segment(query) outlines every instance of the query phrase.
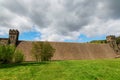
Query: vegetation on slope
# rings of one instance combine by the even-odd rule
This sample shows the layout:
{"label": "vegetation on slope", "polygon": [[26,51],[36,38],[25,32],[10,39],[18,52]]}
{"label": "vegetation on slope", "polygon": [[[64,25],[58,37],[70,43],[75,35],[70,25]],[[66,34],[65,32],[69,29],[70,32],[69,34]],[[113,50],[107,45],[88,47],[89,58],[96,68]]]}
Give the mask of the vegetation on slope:
{"label": "vegetation on slope", "polygon": [[46,62],[34,63],[30,63],[12,64],[4,64],[0,65],[0,80],[119,80],[120,78],[120,59],[115,59],[111,60],[85,60],[67,61],[58,61]]}
{"label": "vegetation on slope", "polygon": [[106,40],[92,40],[94,41],[90,41],[90,43],[99,43],[97,44],[107,43]]}
{"label": "vegetation on slope", "polygon": [[[101,43],[99,44],[103,43],[107,43],[107,41],[105,40],[93,40],[89,42],[92,43]],[[119,36],[115,38],[117,44],[120,44],[120,36]]]}
{"label": "vegetation on slope", "polygon": [[120,36],[116,37],[116,43],[119,44],[120,44]]}

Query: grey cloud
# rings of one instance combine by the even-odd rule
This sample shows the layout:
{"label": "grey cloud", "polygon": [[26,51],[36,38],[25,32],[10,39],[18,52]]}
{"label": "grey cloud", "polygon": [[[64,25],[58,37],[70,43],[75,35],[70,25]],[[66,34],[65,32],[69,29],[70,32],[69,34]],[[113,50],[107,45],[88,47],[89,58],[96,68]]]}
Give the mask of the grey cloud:
{"label": "grey cloud", "polygon": [[108,0],[108,6],[110,11],[108,12],[112,15],[110,16],[113,17],[115,19],[120,19],[120,0]]}
{"label": "grey cloud", "polygon": [[18,15],[24,15],[28,12],[26,7],[28,7],[22,3],[21,2],[20,0],[12,0],[6,1],[6,0],[2,3],[2,7],[3,6],[9,10],[10,11],[17,14]]}
{"label": "grey cloud", "polygon": [[50,22],[47,18],[47,15],[48,11],[44,9],[46,9],[47,8],[43,8],[43,11],[38,8],[38,10],[31,10],[31,13],[29,13],[29,17],[33,23],[41,27],[42,28],[43,27],[47,27],[48,26]]}
{"label": "grey cloud", "polygon": [[0,27],[4,27],[9,28],[10,27],[10,23],[11,19],[15,16],[10,15],[10,12],[9,14],[7,10],[4,10],[4,8],[1,8],[0,12],[1,10],[0,15]]}
{"label": "grey cloud", "polygon": [[58,28],[61,33],[62,34],[66,34],[64,33],[68,34],[66,33],[74,31],[79,31],[81,29],[86,25],[87,25],[91,22],[92,18],[91,16],[93,16],[95,12],[95,6],[97,5],[95,0],[90,2],[88,0],[84,0],[82,3],[80,0],[66,0],[66,2],[65,0],[63,4],[62,4],[64,8],[62,12],[63,13],[59,13],[57,14],[58,16],[56,20],[57,26],[60,28]]}
{"label": "grey cloud", "polygon": [[[32,23],[37,25],[41,27],[43,27],[47,26],[49,22],[48,21],[46,17],[47,9],[49,8],[47,8],[49,5],[47,2],[43,1],[40,2],[39,0],[35,0],[35,1],[30,0],[25,2],[21,0],[10,0],[8,1],[3,1],[2,6],[7,9],[10,10],[8,11],[14,14],[12,15],[16,15],[22,17],[23,16],[27,18],[29,18],[29,19]],[[7,16],[7,18],[10,17],[6,15],[5,19]],[[10,18],[11,20],[16,17],[12,17],[14,18]],[[44,2],[46,3],[43,3]]]}
{"label": "grey cloud", "polygon": [[[106,34],[109,30],[109,28],[113,28],[113,26],[117,26],[120,24],[118,24],[120,16],[120,4],[119,6],[120,0],[2,0],[0,7],[1,10],[2,8],[2,12],[0,12],[0,22],[0,27],[5,27],[6,29],[10,28],[12,28],[8,26],[16,24],[17,26],[15,27],[19,29],[22,31],[24,27],[24,31],[29,31],[27,30],[33,29],[32,25],[36,25],[38,30],[35,31],[40,31],[42,40],[43,39],[54,40],[60,40],[54,38],[59,38],[64,37],[61,40],[78,38],[77,37],[81,34],[90,35],[90,36]],[[105,28],[104,34],[103,32],[102,34],[102,29],[104,29]],[[114,19],[113,23],[110,23],[112,19],[113,20]],[[114,30],[110,32],[114,32],[117,30]],[[3,14],[7,12],[9,14]],[[112,27],[109,26],[112,25]],[[22,27],[21,25],[22,23]]]}
{"label": "grey cloud", "polygon": [[103,6],[103,8],[102,9],[98,9],[94,10],[96,11],[96,14],[94,15],[98,16],[100,16],[98,17],[104,20],[115,19],[119,19],[120,17],[120,0],[100,0],[97,2],[100,2]]}

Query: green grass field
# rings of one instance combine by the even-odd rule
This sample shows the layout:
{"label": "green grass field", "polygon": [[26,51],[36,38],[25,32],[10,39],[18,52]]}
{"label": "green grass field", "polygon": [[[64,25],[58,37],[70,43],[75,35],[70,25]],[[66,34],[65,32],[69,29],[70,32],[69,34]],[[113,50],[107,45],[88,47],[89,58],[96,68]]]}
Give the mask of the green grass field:
{"label": "green grass field", "polygon": [[37,63],[33,62],[29,63],[15,64],[0,65],[0,80],[120,80],[120,59],[113,59],[111,60],[81,60],[63,61],[59,61],[45,62]]}

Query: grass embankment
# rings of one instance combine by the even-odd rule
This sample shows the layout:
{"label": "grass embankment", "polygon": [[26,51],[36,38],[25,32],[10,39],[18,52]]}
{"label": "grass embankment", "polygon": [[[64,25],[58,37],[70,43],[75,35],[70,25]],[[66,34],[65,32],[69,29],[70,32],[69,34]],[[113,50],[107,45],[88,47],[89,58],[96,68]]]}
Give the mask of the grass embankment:
{"label": "grass embankment", "polygon": [[16,64],[0,65],[0,80],[120,80],[120,59],[115,59],[111,60],[85,60],[67,61],[55,61],[51,62],[33,63],[28,63]]}

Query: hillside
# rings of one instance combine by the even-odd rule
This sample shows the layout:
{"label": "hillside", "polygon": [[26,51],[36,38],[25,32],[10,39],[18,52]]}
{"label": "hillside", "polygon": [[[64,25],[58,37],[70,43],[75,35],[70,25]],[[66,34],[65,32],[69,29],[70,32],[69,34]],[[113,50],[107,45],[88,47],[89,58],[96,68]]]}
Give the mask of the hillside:
{"label": "hillside", "polygon": [[5,65],[5,64],[0,65],[0,80],[120,80],[120,59],[113,59],[111,60],[83,60],[65,61],[54,61],[50,62],[32,63],[13,64],[9,64]]}
{"label": "hillside", "polygon": [[[116,55],[113,49],[107,44],[100,44],[84,43],[74,43],[58,42],[50,42],[52,46],[56,49],[56,53],[55,51],[53,58],[52,56],[52,60],[76,60],[91,59],[98,59],[111,58],[115,58]],[[25,55],[25,60],[28,61],[33,61],[35,60],[32,55],[31,52],[32,46],[32,42],[30,41],[20,41],[17,47],[17,48],[22,50]]]}

